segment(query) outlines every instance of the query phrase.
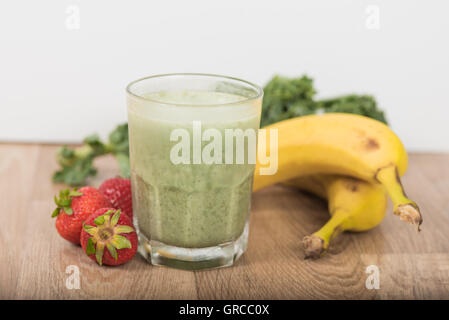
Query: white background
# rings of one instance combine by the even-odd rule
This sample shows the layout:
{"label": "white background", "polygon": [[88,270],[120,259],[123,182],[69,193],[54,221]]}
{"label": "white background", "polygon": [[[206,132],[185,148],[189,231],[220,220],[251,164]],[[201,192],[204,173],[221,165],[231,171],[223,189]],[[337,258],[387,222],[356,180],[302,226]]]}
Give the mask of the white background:
{"label": "white background", "polygon": [[[314,78],[320,97],[351,93],[367,93],[375,95],[393,127],[410,151],[449,151],[449,80],[449,1],[425,0],[347,1],[296,1],[192,0],[176,1],[38,0],[1,0],[0,6],[0,141],[74,142],[95,131],[104,136],[119,123],[126,121],[125,85],[133,79],[152,74],[174,72],[200,72],[224,74],[243,78],[262,85],[276,73],[297,77],[305,73]],[[77,9],[79,12],[79,29],[75,29]]]}

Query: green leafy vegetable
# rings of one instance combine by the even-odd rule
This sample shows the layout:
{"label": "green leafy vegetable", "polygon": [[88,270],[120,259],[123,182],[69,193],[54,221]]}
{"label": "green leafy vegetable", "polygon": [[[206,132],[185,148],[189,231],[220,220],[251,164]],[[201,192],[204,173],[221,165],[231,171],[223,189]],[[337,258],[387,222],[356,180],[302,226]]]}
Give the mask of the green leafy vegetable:
{"label": "green leafy vegetable", "polygon": [[262,110],[262,116],[261,125],[265,126],[272,123],[299,116],[302,116],[314,113],[316,108],[313,99],[313,97],[316,93],[313,87],[313,80],[305,75],[299,78],[290,79],[285,77],[275,76],[268,83],[264,89],[264,96]]}
{"label": "green leafy vegetable", "polygon": [[264,97],[262,109],[262,116],[261,125],[265,126],[276,122],[295,117],[325,112],[350,113],[362,115],[373,118],[386,123],[386,119],[384,113],[377,108],[377,104],[375,100],[372,96],[364,95],[349,95],[323,100],[315,100],[314,97],[316,91],[313,85],[313,80],[305,75],[298,78],[290,78],[278,76],[273,77],[264,88]]}
{"label": "green leafy vegetable", "polygon": [[348,113],[357,114],[369,117],[375,119],[384,123],[387,123],[386,118],[384,112],[378,109],[376,101],[373,96],[365,95],[349,95],[345,96],[335,98],[317,101],[317,110],[323,109],[325,113]]}
{"label": "green leafy vegetable", "polygon": [[60,149],[57,154],[57,160],[61,167],[61,169],[55,172],[53,176],[53,181],[65,183],[71,185],[82,185],[89,176],[96,176],[97,170],[93,166],[93,160],[98,157],[107,154],[111,154],[115,155],[119,165],[121,176],[125,177],[129,177],[130,173],[129,164],[129,150],[128,127],[126,123],[118,126],[111,132],[107,143],[103,143],[97,135],[92,135],[85,138],[82,146],[75,148],[70,148],[65,146]]}

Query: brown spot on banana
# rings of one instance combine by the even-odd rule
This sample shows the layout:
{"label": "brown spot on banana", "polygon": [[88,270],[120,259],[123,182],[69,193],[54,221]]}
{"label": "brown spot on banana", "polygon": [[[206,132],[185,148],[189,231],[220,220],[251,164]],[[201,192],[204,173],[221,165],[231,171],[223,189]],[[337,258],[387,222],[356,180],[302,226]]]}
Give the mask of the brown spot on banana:
{"label": "brown spot on banana", "polygon": [[360,181],[355,179],[350,179],[348,176],[347,180],[348,180],[345,187],[346,187],[346,189],[352,192],[357,192],[359,189],[359,185]]}
{"label": "brown spot on banana", "polygon": [[376,150],[380,148],[380,146],[377,140],[373,138],[368,138],[365,144],[365,149],[369,150],[367,151],[372,151]]}
{"label": "brown spot on banana", "polygon": [[357,129],[355,131],[358,136],[360,137],[362,144],[362,148],[367,151],[374,151],[380,148],[380,145],[377,139],[367,136],[367,134],[365,130]]}

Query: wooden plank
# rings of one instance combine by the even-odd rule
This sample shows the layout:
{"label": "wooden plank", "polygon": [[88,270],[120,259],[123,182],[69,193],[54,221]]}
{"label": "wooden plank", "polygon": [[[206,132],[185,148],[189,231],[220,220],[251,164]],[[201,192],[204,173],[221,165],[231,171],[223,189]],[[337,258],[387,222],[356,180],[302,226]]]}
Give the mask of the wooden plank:
{"label": "wooden plank", "polygon": [[18,273],[21,267],[21,260],[23,256],[23,248],[26,243],[25,225],[21,222],[27,217],[26,212],[29,207],[29,201],[33,186],[31,182],[36,169],[39,150],[39,146],[35,145],[28,146],[12,145],[0,145],[0,222],[0,261],[0,298],[5,298],[14,297],[18,284]]}
{"label": "wooden plank", "polygon": [[[449,220],[449,155],[429,154],[411,154],[410,167],[403,181],[409,196],[419,203],[424,214],[423,230],[420,234],[390,213],[379,227],[365,233],[347,233],[336,239],[328,255],[317,261],[304,260],[301,242],[302,237],[318,229],[328,218],[325,201],[286,187],[274,186],[253,194],[249,249],[234,267],[215,270],[191,272],[152,266],[139,256],[129,263],[119,267],[99,267],[85,255],[80,248],[65,241],[58,236],[50,215],[53,208],[52,196],[64,186],[51,183],[50,176],[57,167],[54,158],[57,146],[39,145],[0,144],[0,262],[0,299],[98,299],[104,298],[151,299],[358,299],[387,298],[400,299],[428,298],[449,299],[449,243],[447,235]],[[105,157],[95,162],[99,169],[98,176],[89,183],[97,187],[104,179],[118,174],[117,165],[112,157]],[[380,290],[367,290],[365,283],[368,276],[365,269],[372,264],[379,268]],[[65,270],[72,265],[80,268],[80,289],[68,289],[65,284],[70,274]]]}

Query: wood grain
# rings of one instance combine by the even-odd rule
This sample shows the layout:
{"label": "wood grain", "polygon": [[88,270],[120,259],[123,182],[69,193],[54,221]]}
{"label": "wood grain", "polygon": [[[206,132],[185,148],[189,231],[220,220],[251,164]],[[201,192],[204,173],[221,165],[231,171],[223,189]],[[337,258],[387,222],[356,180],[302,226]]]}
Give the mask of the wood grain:
{"label": "wood grain", "polygon": [[[336,239],[328,255],[317,261],[304,260],[301,242],[302,237],[318,229],[328,218],[325,202],[287,187],[274,186],[253,194],[249,247],[247,251],[234,267],[215,270],[191,272],[151,266],[138,256],[129,263],[119,267],[98,267],[76,246],[59,238],[50,215],[53,208],[52,195],[65,186],[52,184],[49,177],[57,167],[54,157],[57,146],[40,145],[0,144],[0,298],[5,299],[205,299],[407,299],[426,298],[449,299],[449,155],[429,154],[411,154],[410,167],[403,181],[409,196],[420,204],[424,217],[423,231],[419,234],[390,213],[380,226],[366,233],[347,233]],[[97,187],[105,178],[118,174],[114,158],[106,157],[95,162],[99,169],[98,176],[89,183]],[[367,277],[366,267],[374,264],[380,269],[380,290],[368,290],[365,285]],[[81,289],[67,289],[66,281],[69,276],[65,270],[71,264],[80,268]]]}

